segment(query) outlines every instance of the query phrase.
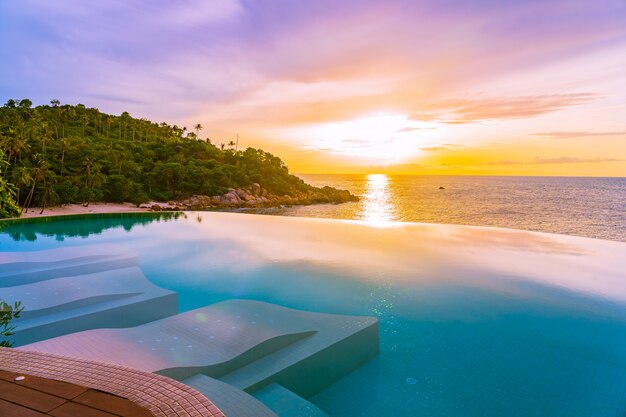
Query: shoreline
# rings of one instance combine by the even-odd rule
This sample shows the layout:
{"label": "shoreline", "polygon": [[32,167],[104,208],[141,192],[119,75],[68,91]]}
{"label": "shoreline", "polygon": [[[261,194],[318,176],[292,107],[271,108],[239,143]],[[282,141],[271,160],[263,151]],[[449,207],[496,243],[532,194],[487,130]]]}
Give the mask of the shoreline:
{"label": "shoreline", "polygon": [[62,207],[54,207],[46,208],[41,215],[41,207],[36,207],[32,208],[26,213],[22,213],[22,215],[15,219],[33,218],[65,215],[86,214],[116,213],[127,212],[147,212],[151,209],[138,207],[134,204],[130,203],[92,203],[85,207],[81,204],[69,204]]}

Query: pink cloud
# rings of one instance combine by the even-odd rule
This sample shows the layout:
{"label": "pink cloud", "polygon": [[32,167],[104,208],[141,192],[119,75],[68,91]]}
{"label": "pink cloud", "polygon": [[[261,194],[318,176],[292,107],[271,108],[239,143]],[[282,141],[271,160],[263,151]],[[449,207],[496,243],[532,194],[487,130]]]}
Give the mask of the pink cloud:
{"label": "pink cloud", "polygon": [[461,99],[457,100],[448,100],[424,106],[422,111],[411,115],[412,120],[440,122],[454,124],[459,124],[479,122],[491,120],[501,120],[527,118],[560,110],[572,106],[588,103],[597,96],[592,93],[573,93],[571,94],[560,94],[503,98],[472,100]]}

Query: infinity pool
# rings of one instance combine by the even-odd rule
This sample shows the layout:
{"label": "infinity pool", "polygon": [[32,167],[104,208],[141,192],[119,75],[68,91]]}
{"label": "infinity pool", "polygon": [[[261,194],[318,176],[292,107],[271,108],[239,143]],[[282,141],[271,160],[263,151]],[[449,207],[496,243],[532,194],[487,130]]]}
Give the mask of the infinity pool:
{"label": "infinity pool", "polygon": [[143,273],[155,284],[178,293],[181,312],[231,298],[259,300],[297,309],[338,314],[376,316],[380,322],[380,355],[309,399],[332,417],[369,416],[605,416],[624,417],[626,408],[626,243],[498,229],[404,223],[371,226],[358,222],[220,213],[142,214],[62,217],[30,222],[0,222],[0,252],[28,251],[111,242],[139,251]]}

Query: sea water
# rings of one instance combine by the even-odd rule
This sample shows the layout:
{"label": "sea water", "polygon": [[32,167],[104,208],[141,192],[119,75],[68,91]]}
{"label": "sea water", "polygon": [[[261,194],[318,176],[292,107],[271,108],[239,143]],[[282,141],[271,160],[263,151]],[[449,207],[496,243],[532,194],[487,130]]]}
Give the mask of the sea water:
{"label": "sea water", "polygon": [[396,176],[380,174],[362,175],[310,175],[298,175],[311,185],[322,186],[326,185],[348,190],[360,197],[361,201],[337,205],[328,204],[324,205],[301,206],[267,211],[271,214],[294,216],[379,221],[396,221],[442,223],[500,227],[626,241],[626,178],[552,177],[437,176]]}

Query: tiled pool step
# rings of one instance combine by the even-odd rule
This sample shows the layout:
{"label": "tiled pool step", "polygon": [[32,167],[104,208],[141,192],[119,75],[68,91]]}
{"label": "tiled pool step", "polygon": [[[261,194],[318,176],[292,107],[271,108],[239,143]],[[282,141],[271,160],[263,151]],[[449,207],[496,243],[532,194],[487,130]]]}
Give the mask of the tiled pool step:
{"label": "tiled pool step", "polygon": [[160,288],[148,281],[138,266],[139,258],[134,251],[115,245],[94,245],[92,246],[17,253],[0,253],[0,278],[1,298],[7,302],[21,301],[24,308],[22,316],[14,321],[17,331],[13,339],[17,346],[65,334],[98,327],[128,327],[155,320],[178,313],[177,296],[174,292]]}
{"label": "tiled pool step", "polygon": [[263,403],[249,394],[216,379],[200,374],[188,378],[180,381],[188,385],[212,400],[224,413],[228,417],[286,417],[281,414],[277,415]]}
{"label": "tiled pool step", "polygon": [[76,247],[67,247],[38,251],[16,252],[0,252],[0,288],[43,281],[55,278],[86,274],[139,265],[139,256],[137,252],[123,246],[108,244],[100,244]]}
{"label": "tiled pool step", "polygon": [[225,417],[223,412],[201,393],[186,385],[167,377],[122,366],[93,361],[88,361],[56,355],[5,348],[0,348],[0,369],[12,372],[23,373],[84,386],[126,398],[148,410],[157,417]]}
{"label": "tiled pool step", "polygon": [[254,393],[253,396],[274,411],[280,417],[330,417],[313,404],[289,390],[279,384],[273,383]]}
{"label": "tiled pool step", "polygon": [[281,384],[299,395],[307,398],[315,394],[345,375],[376,356],[379,351],[379,333],[378,322],[374,317],[334,315],[308,312],[277,307],[275,314],[277,321],[280,317],[289,316],[293,320],[299,320],[317,331],[309,337],[300,340],[237,369],[228,374],[221,376],[220,380],[248,392],[254,392],[273,382]]}
{"label": "tiled pool step", "polygon": [[[317,384],[327,382],[328,377],[335,378],[378,353],[378,330],[376,318],[342,316],[294,310],[262,302],[247,300],[229,300],[132,328],[120,329],[94,329],[46,340],[25,346],[28,350],[65,354],[83,359],[107,361],[169,376],[179,380],[201,373],[221,379],[241,389],[254,390],[274,381],[273,376],[285,385],[294,377],[294,373],[310,372],[306,379],[315,382],[312,392],[322,389]],[[345,359],[346,363],[333,363],[338,357]]]}

